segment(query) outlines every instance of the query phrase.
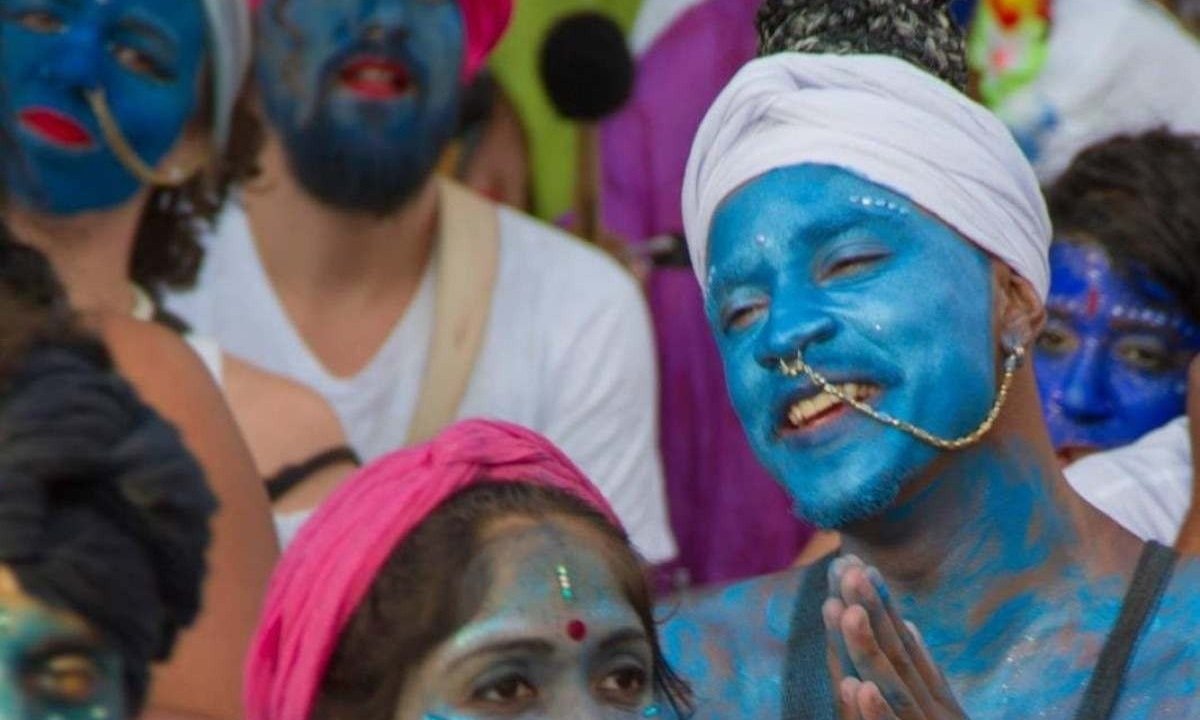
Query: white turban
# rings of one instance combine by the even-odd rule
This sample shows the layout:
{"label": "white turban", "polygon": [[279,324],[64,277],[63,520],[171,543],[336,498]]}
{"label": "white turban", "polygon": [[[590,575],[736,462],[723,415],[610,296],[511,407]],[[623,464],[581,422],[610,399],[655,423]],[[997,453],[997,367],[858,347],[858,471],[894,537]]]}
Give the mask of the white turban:
{"label": "white turban", "polygon": [[213,76],[214,99],[213,106],[213,139],[218,151],[223,151],[229,139],[233,111],[249,66],[252,52],[252,38],[251,19],[247,0],[203,0],[209,25],[210,53]]}
{"label": "white turban", "polygon": [[692,263],[703,288],[706,284],[706,260],[711,220],[720,203],[743,184],[771,170],[802,164],[823,164],[844,168],[906,197],[947,224],[981,248],[1003,260],[1045,298],[1049,287],[1048,251],[1052,229],[1040,188],[1029,164],[1004,125],[988,111],[948,85],[903,60],[881,55],[848,56],[781,53],[751,62],[739,72],[716,100],[700,127],[690,155],[683,186],[683,214]]}

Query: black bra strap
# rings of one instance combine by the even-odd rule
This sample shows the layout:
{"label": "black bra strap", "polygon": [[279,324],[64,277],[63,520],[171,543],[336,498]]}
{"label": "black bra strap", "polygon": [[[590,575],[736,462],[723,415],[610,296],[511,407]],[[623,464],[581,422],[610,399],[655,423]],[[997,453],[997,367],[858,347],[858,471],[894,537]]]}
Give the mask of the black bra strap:
{"label": "black bra strap", "polygon": [[1124,679],[1145,626],[1153,616],[1172,575],[1178,555],[1171,549],[1150,540],[1145,546],[1125,597],[1117,620],[1105,643],[1079,709],[1075,716],[1076,720],[1108,720],[1112,717],[1123,689]]}
{"label": "black bra strap", "polygon": [[349,463],[357,466],[361,466],[361,460],[354,450],[347,446],[342,446],[324,451],[303,462],[285,467],[272,477],[265,480],[269,498],[273,503],[282,497],[316,473],[331,466],[341,463]]}

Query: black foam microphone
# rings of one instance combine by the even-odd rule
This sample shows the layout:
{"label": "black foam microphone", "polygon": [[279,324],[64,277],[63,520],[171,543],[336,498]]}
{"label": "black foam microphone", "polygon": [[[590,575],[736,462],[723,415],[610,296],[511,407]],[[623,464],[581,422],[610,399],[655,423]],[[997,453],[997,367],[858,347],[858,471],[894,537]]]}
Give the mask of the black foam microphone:
{"label": "black foam microphone", "polygon": [[596,242],[600,237],[598,186],[600,173],[596,129],[599,122],[621,109],[630,97],[634,80],[634,62],[621,29],[606,15],[595,12],[581,12],[566,16],[554,25],[544,41],[540,55],[540,73],[550,99],[559,115],[577,124],[578,148],[575,210],[580,236]]}

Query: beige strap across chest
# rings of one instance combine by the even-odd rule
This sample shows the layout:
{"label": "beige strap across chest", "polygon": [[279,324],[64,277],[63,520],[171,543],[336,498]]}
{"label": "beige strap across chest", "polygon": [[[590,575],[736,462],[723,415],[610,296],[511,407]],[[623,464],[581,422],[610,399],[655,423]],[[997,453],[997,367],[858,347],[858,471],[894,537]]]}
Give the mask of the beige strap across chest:
{"label": "beige strap across chest", "polygon": [[440,183],[439,218],[440,230],[436,248],[436,278],[434,327],[418,400],[408,433],[407,445],[428,441],[454,420],[469,383],[486,334],[499,259],[499,222],[497,207],[453,181],[442,179]]}

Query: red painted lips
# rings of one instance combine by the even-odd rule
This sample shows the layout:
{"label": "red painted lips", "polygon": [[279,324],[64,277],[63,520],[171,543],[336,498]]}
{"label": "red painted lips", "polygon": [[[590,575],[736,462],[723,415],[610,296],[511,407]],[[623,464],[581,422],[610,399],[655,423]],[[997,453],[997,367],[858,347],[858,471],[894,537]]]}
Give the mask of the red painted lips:
{"label": "red painted lips", "polygon": [[93,138],[86,128],[72,118],[60,112],[48,108],[34,107],[19,112],[19,121],[21,125],[49,143],[73,150],[89,149],[93,144]]}
{"label": "red painted lips", "polygon": [[342,86],[351,92],[368,100],[391,100],[403,96],[410,90],[411,80],[408,70],[402,65],[383,58],[371,57],[360,57],[352,60],[344,66],[339,75]]}

